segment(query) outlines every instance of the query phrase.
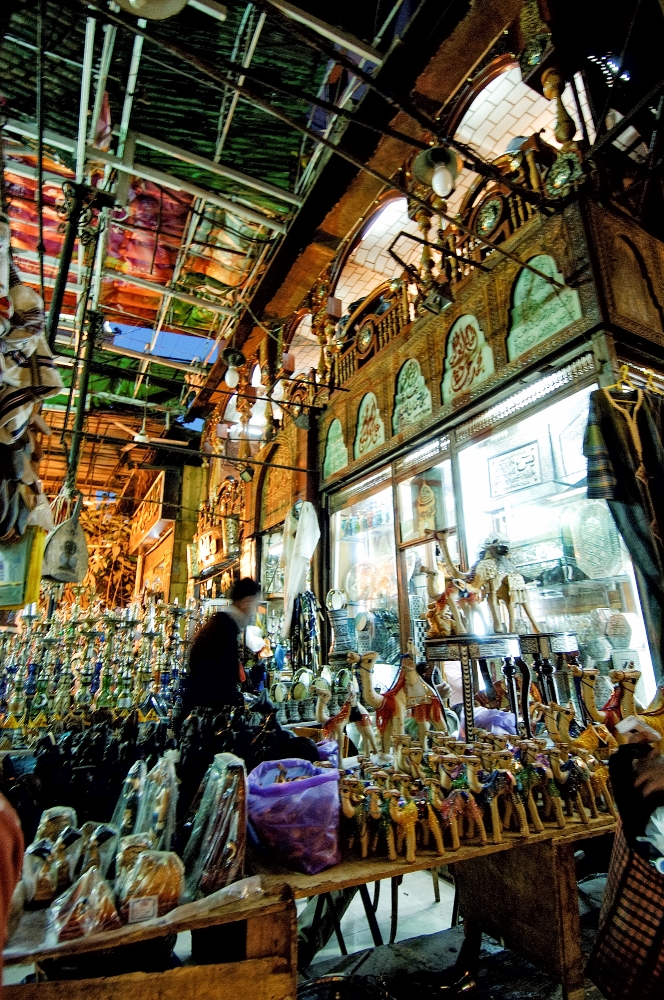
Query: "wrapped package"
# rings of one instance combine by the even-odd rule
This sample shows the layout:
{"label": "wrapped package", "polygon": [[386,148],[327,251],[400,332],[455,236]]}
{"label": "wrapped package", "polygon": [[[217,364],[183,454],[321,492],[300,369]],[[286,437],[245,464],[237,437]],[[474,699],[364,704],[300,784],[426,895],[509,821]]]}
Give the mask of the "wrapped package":
{"label": "wrapped package", "polygon": [[68,826],[59,835],[53,847],[51,858],[52,874],[55,885],[56,895],[59,895],[68,889],[72,884],[80,851],[81,831]]}
{"label": "wrapped package", "polygon": [[59,942],[119,928],[121,923],[114,904],[110,887],[97,869],[91,868],[65,893],[57,898],[52,904],[49,910],[49,918],[57,933]]}
{"label": "wrapped package", "polygon": [[43,811],[40,819],[37,831],[35,835],[35,842],[47,839],[54,843],[65,828],[68,827],[77,828],[77,817],[74,809],[66,806],[58,806],[49,808]]}
{"label": "wrapped package", "polygon": [[126,777],[112,817],[111,823],[119,832],[120,836],[125,836],[134,833],[140,805],[143,794],[147,773],[147,765],[141,760],[132,765]]}
{"label": "wrapped package", "polygon": [[85,851],[82,856],[81,875],[95,866],[105,878],[111,863],[115,855],[118,838],[118,830],[110,824],[98,824],[91,833],[87,842]]}
{"label": "wrapped package", "polygon": [[177,780],[175,768],[177,753],[168,750],[146,777],[135,826],[133,832],[149,834],[153,851],[169,851],[175,828],[177,799]]}
{"label": "wrapped package", "polygon": [[184,888],[184,865],[175,853],[163,851],[144,851],[138,856],[131,871],[124,876],[118,898],[118,904],[123,921],[133,923],[164,915],[178,905]]}
{"label": "wrapped package", "polygon": [[116,858],[116,881],[122,878],[133,869],[134,865],[140,854],[151,849],[151,839],[148,834],[133,834],[121,838]]}
{"label": "wrapped package", "polygon": [[296,758],[279,761],[266,761],[258,765],[248,776],[248,828],[258,846],[268,851],[296,869],[307,874],[314,874],[338,863],[340,859],[338,844],[339,810],[339,773],[336,769],[319,767],[308,761]]}
{"label": "wrapped package", "polygon": [[22,877],[25,885],[26,901],[30,908],[44,908],[50,905],[57,894],[55,876],[52,863],[53,841],[43,838],[30,844],[24,853],[23,870]]}
{"label": "wrapped package", "polygon": [[191,835],[183,856],[185,868],[187,898],[191,900],[206,896],[243,877],[246,840],[246,774],[244,762],[232,753],[217,754],[203,781],[203,788]]}

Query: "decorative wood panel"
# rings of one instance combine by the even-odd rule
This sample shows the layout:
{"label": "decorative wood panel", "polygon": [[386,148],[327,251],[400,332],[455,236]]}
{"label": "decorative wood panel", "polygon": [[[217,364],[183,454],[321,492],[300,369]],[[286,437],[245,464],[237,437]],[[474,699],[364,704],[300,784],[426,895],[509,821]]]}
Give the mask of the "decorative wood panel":
{"label": "decorative wood panel", "polygon": [[[546,220],[536,217],[519,229],[504,245],[524,261],[544,253],[553,258],[557,270],[578,296],[580,316],[512,361],[507,360],[507,342],[515,283],[523,269],[520,265],[494,253],[483,262],[489,273],[476,271],[456,290],[454,304],[439,315],[424,316],[415,321],[345,383],[347,391],[333,393],[329,406],[319,421],[319,460],[321,469],[327,434],[332,420],[339,418],[348,444],[356,439],[359,401],[369,392],[374,393],[385,424],[386,439],[366,456],[372,463],[409,439],[474,406],[511,382],[516,383],[528,370],[598,326],[602,318],[590,262],[580,204],[573,204]],[[467,391],[444,403],[440,391],[449,334],[457,320],[466,314],[474,315],[493,353],[494,371],[483,381],[472,384]],[[396,380],[403,365],[411,358],[417,359],[427,387],[432,393],[432,412],[415,424],[403,426],[395,433],[393,423]],[[337,483],[351,477],[362,468],[365,459],[352,457],[347,467],[325,478],[326,484]],[[664,249],[661,268],[664,280]]]}

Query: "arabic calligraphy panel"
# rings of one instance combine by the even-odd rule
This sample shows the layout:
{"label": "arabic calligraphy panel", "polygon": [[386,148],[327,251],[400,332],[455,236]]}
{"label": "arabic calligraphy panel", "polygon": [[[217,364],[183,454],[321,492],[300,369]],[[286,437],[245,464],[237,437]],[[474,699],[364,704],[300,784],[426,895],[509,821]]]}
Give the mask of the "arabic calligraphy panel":
{"label": "arabic calligraphy panel", "polygon": [[419,362],[413,358],[409,358],[402,366],[397,377],[395,402],[392,420],[393,433],[397,434],[406,427],[418,422],[421,418],[432,413],[432,395],[426,384]]}
{"label": "arabic calligraphy panel", "polygon": [[493,351],[488,343],[476,317],[471,314],[464,314],[456,320],[448,334],[443,380],[441,385],[443,403],[446,404],[488,378],[493,374],[495,369]]}
{"label": "arabic calligraphy panel", "polygon": [[[508,360],[513,360],[582,317],[579,293],[571,288],[560,289],[524,267],[520,272],[514,285],[513,304],[510,329],[507,340]],[[558,271],[554,258],[545,254],[531,257],[530,264],[559,283],[564,283],[564,276]]]}
{"label": "arabic calligraphy panel", "polygon": [[354,446],[354,458],[357,459],[364,456],[377,447],[385,442],[385,429],[376,397],[372,391],[364,395],[360,404],[358,413],[357,428]]}
{"label": "arabic calligraphy panel", "polygon": [[534,441],[489,459],[489,468],[490,490],[492,498],[499,498],[525,488],[540,484],[542,480],[542,475],[538,442]]}
{"label": "arabic calligraphy panel", "polygon": [[323,478],[325,479],[337,472],[346,467],[348,463],[348,450],[344,440],[343,427],[340,419],[336,418],[330,424],[327,434],[325,452],[323,464]]}

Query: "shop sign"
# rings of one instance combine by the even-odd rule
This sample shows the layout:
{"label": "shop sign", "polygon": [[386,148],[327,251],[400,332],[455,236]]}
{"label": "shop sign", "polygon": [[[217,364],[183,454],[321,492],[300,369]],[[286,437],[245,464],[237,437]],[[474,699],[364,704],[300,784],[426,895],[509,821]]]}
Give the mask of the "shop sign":
{"label": "shop sign", "polygon": [[362,457],[385,442],[385,431],[376,396],[373,392],[368,392],[363,398],[360,404],[358,413],[357,428],[354,447],[354,458],[357,459]]}
{"label": "shop sign", "polygon": [[[508,360],[513,360],[581,318],[582,314],[578,291],[570,288],[560,289],[543,278],[524,268],[519,274],[514,285],[510,330],[507,339]],[[529,261],[531,265],[563,285],[564,277],[557,269],[554,259],[549,255],[537,255]]]}
{"label": "shop sign", "polygon": [[542,480],[542,476],[538,442],[534,441],[489,459],[489,474],[491,497],[498,498],[508,495],[522,489],[540,484]]}
{"label": "shop sign", "polygon": [[494,362],[493,351],[488,343],[476,317],[471,314],[465,314],[457,319],[448,333],[444,373],[441,389],[443,403],[447,404],[460,395],[467,392],[473,387],[489,378],[494,372]]}
{"label": "shop sign", "polygon": [[226,516],[220,525],[213,527],[199,535],[196,540],[196,558],[198,575],[203,575],[205,571],[216,565],[238,557],[240,544],[239,533],[239,522],[236,517]]}
{"label": "shop sign", "polygon": [[331,423],[328,429],[323,466],[323,478],[325,479],[344,468],[348,465],[348,450],[344,440],[343,429],[341,422],[337,417]]}
{"label": "shop sign", "polygon": [[395,401],[392,422],[393,433],[397,434],[406,427],[416,423],[424,417],[432,414],[432,395],[426,384],[419,362],[412,357],[406,361],[399,371],[397,378]]}
{"label": "shop sign", "polygon": [[139,506],[133,519],[129,543],[129,551],[133,553],[142,546],[148,543],[153,543],[175,520],[175,512],[172,505],[174,499],[173,492],[177,488],[175,483],[171,481],[167,484],[165,472],[161,471],[157,477]]}

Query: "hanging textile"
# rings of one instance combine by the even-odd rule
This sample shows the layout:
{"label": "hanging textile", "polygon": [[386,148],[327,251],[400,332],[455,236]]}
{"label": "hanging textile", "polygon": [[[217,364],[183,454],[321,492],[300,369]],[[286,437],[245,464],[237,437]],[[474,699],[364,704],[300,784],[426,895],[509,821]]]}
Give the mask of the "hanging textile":
{"label": "hanging textile", "polygon": [[296,597],[305,591],[308,568],[320,537],[320,530],[315,509],[310,502],[304,501],[299,508],[297,504],[292,507],[285,522],[282,561],[284,568],[284,622],[281,637],[286,638],[290,637],[294,602]]}
{"label": "hanging textile", "polygon": [[588,462],[587,497],[607,501],[616,525],[624,540],[634,564],[649,641],[654,669],[658,684],[664,680],[664,438],[662,424],[664,412],[663,399],[640,389],[613,394],[609,389],[599,389],[591,394],[588,420],[584,443],[584,453]]}

